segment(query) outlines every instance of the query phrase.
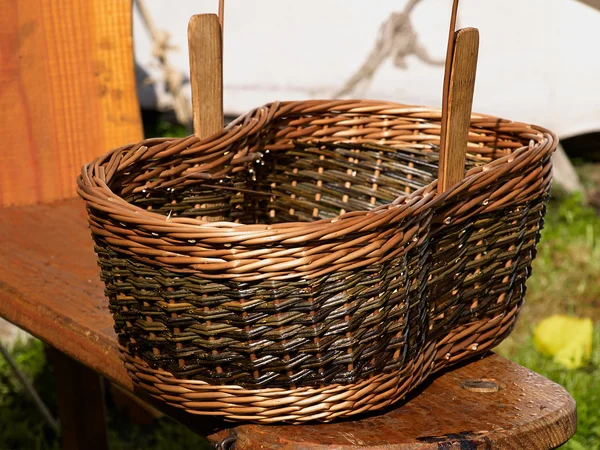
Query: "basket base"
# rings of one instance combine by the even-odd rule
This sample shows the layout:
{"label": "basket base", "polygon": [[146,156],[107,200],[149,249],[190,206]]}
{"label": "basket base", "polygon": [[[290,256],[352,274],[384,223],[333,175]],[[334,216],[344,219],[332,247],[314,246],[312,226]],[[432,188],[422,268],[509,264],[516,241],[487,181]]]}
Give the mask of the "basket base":
{"label": "basket base", "polygon": [[295,389],[270,388],[266,389],[249,389],[233,385],[212,385],[202,381],[178,379],[168,372],[151,368],[145,361],[128,353],[124,347],[120,347],[125,366],[135,385],[156,399],[193,415],[217,416],[225,420],[264,423],[285,423],[298,424],[312,421],[325,422],[379,410],[398,402],[419,385],[430,375],[460,361],[484,353],[502,341],[511,331],[515,323],[520,307],[516,305],[511,310],[490,320],[482,320],[458,327],[439,341],[429,343],[417,358],[400,371],[377,375],[358,383],[343,385],[339,384],[322,387],[302,387]]}
{"label": "basket base", "polygon": [[253,390],[237,386],[223,386],[211,385],[201,381],[177,379],[168,372],[152,369],[145,361],[122,351],[126,368],[135,385],[147,392],[153,397],[175,407],[182,409],[191,414],[213,416],[219,416],[226,420],[247,421],[262,423],[301,423],[311,421],[329,422],[337,418],[343,418],[384,408],[400,400],[427,377],[434,368],[435,346],[430,344],[424,352],[412,363],[399,372],[378,375],[354,384],[342,385],[338,384],[318,388],[306,387],[295,389],[284,389],[276,388]]}

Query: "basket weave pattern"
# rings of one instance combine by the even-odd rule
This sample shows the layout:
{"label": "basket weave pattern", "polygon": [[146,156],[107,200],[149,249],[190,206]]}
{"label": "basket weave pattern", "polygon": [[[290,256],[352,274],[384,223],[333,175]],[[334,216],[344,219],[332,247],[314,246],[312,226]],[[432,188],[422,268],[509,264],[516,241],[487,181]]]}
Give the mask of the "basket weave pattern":
{"label": "basket weave pattern", "polygon": [[437,110],[371,101],[311,101],[276,103],[251,111],[211,138],[154,139],[117,149],[84,167],[78,182],[80,195],[86,200],[98,258],[126,365],[134,381],[159,398],[192,412],[260,422],[327,420],[382,408],[400,399],[431,372],[496,345],[510,332],[521,305],[544,215],[551,174],[550,157],[557,143],[554,135],[543,129],[480,115],[472,116],[466,179],[442,194],[435,194],[441,113]]}

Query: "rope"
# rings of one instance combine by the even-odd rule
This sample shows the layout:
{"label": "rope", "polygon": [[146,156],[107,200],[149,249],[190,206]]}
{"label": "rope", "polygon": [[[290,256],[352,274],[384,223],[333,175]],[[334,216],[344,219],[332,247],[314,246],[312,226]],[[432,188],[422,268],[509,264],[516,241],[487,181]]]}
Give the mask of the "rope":
{"label": "rope", "polygon": [[406,60],[408,56],[413,55],[427,64],[435,66],[443,66],[446,61],[432,58],[424,47],[419,43],[417,33],[412,24],[410,14],[421,0],[409,0],[403,12],[393,14],[380,26],[379,37],[373,49],[362,65],[355,74],[351,76],[341,89],[333,97],[338,98],[351,94],[361,83],[368,84],[382,63],[388,58],[392,58],[394,65],[399,68],[404,69],[408,67]]}
{"label": "rope", "polygon": [[176,48],[169,43],[171,35],[167,32],[156,28],[144,0],[135,0],[144,24],[148,31],[153,42],[152,47],[152,54],[158,61],[163,70],[166,83],[166,89],[173,97],[173,106],[178,123],[187,125],[191,123],[192,117],[192,113],[191,104],[184,94],[182,89],[184,79],[183,75],[169,64],[168,56],[168,52]]}

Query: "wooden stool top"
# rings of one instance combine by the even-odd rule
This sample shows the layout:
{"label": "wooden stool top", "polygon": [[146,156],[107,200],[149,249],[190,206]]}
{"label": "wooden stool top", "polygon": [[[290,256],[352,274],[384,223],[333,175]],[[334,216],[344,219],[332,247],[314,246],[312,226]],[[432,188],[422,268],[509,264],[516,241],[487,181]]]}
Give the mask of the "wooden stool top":
{"label": "wooden stool top", "polygon": [[252,450],[264,449],[313,450],[329,448],[342,449],[488,449],[496,448],[511,449],[544,449],[557,447],[575,432],[575,403],[561,387],[534,373],[497,355],[492,354],[487,357],[447,372],[434,380],[423,390],[416,393],[403,405],[390,409],[383,414],[338,423],[295,426],[273,426],[245,425],[217,433],[212,439],[233,435],[237,436],[236,448]]}
{"label": "wooden stool top", "polygon": [[[491,355],[438,376],[404,404],[378,414],[337,423],[294,426],[239,425],[185,414],[156,403],[159,408],[217,443],[236,439],[235,450],[274,449],[298,450],[345,449],[475,449],[483,448],[548,449],[560,445],[574,434],[576,422],[575,403],[563,388],[528,370],[499,356]],[[119,357],[112,321],[99,277],[83,203],[77,199],[50,204],[0,209],[0,315],[133,393],[134,388]]]}

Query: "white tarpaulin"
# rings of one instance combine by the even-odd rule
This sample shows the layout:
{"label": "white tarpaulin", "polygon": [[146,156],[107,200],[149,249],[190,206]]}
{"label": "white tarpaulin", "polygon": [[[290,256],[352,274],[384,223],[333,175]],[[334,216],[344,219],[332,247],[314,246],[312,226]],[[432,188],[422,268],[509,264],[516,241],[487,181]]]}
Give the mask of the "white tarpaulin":
{"label": "white tarpaulin", "polygon": [[[459,26],[473,26],[481,29],[480,55],[473,110],[542,125],[565,137],[592,131],[600,131],[600,12],[574,0],[462,0],[459,13]],[[332,97],[363,63],[376,43],[381,26],[393,12],[402,12],[407,0],[226,0],[224,43],[224,109],[226,114],[237,115],[270,101]],[[419,105],[440,106],[444,67],[424,62],[412,54],[406,58],[406,68],[400,68],[390,58],[382,64],[369,84],[353,92],[352,97],[388,100]],[[188,77],[187,25],[190,15],[216,11],[218,0],[144,0],[157,28],[170,32],[170,42],[178,48],[169,53],[170,62],[183,76]],[[451,0],[421,0],[410,16],[420,44],[433,59],[444,60]],[[140,100],[144,107],[168,108],[170,100],[164,89],[163,73],[152,55],[152,42],[136,11],[134,21],[136,63],[156,83],[140,88]],[[189,82],[184,84],[185,93],[189,98]]]}

